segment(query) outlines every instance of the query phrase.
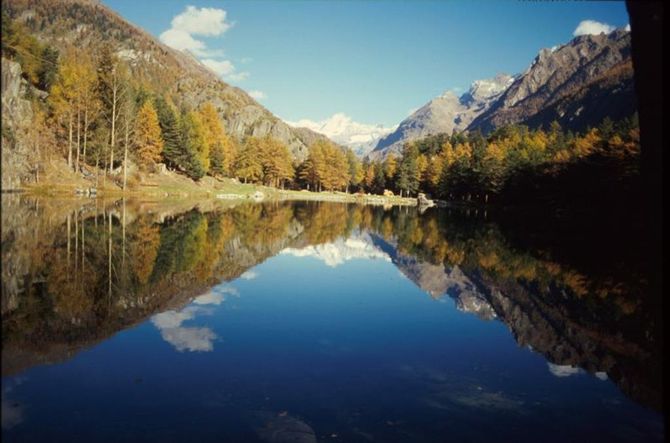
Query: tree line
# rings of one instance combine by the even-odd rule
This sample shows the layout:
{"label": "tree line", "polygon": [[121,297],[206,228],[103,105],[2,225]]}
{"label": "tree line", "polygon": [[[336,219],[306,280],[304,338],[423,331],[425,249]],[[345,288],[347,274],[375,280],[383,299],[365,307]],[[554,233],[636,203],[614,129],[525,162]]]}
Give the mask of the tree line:
{"label": "tree line", "polygon": [[45,102],[32,97],[36,110],[28,138],[35,148],[37,158],[46,151],[62,154],[71,170],[99,177],[101,170],[104,181],[109,176],[125,189],[128,183],[128,167],[130,160],[142,171],[155,171],[160,163],[197,181],[206,176],[236,178],[243,182],[283,188],[383,194],[387,190],[407,197],[423,192],[437,198],[488,201],[505,190],[515,177],[535,170],[550,175],[566,165],[597,156],[613,157],[626,161],[637,159],[639,152],[639,132],[636,115],[615,123],[608,119],[580,134],[564,131],[556,121],[546,129],[531,129],[522,125],[504,126],[485,136],[478,132],[434,135],[406,143],[400,153],[391,153],[383,159],[361,160],[350,150],[320,138],[309,147],[307,158],[301,161],[294,159],[287,145],[272,136],[236,138],[227,133],[218,108],[209,101],[194,107],[169,95],[157,92],[132,73],[132,68],[110,44],[104,44],[93,55],[70,46],[62,53],[37,41],[21,24],[11,21],[3,11],[2,55],[20,62],[25,79],[36,88],[48,92]]}

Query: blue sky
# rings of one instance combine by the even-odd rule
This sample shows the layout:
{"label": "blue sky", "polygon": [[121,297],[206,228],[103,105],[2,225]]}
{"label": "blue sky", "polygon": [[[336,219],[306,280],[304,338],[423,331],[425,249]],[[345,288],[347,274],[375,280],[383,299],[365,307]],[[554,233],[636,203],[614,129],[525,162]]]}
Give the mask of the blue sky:
{"label": "blue sky", "polygon": [[200,58],[218,69],[224,80],[253,93],[264,106],[281,118],[293,121],[301,119],[322,120],[340,111],[359,122],[392,126],[404,119],[410,112],[449,88],[461,93],[476,79],[488,78],[502,72],[513,74],[523,72],[541,48],[569,42],[581,21],[591,20],[617,27],[624,27],[629,21],[624,2],[518,1],[319,1],[206,1],[202,0],[176,1],[102,0],[106,5],[157,37],[169,31],[162,40],[195,47]]}

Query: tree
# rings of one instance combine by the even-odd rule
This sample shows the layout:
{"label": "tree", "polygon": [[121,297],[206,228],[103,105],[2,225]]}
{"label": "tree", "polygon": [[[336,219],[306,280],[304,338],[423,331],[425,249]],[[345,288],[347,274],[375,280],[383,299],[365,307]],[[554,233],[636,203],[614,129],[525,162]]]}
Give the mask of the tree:
{"label": "tree", "polygon": [[162,136],[164,143],[162,155],[164,161],[167,166],[173,168],[178,167],[185,171],[185,166],[189,161],[186,149],[182,142],[182,138],[180,130],[180,117],[176,108],[173,104],[159,95],[154,101]]}
{"label": "tree", "polygon": [[77,104],[77,92],[78,70],[76,56],[73,51],[68,51],[59,68],[55,83],[49,96],[48,100],[55,118],[58,121],[67,129],[67,137],[68,143],[67,156],[68,166],[72,168],[73,162],[73,132],[74,128]]}
{"label": "tree", "polygon": [[153,166],[160,161],[164,143],[161,134],[160,126],[157,114],[150,100],[146,100],[139,110],[137,115],[135,143],[137,158],[140,165],[145,168]]}
{"label": "tree", "polygon": [[38,80],[38,87],[45,91],[49,91],[56,79],[58,71],[58,64],[59,54],[58,50],[49,46],[45,46],[41,54],[42,63],[37,72]]}
{"label": "tree", "polygon": [[255,182],[262,178],[263,170],[262,164],[260,158],[261,151],[260,146],[260,140],[255,137],[248,137],[245,141],[236,160],[235,169],[236,176],[240,178],[246,183],[250,181]]}
{"label": "tree", "polygon": [[360,161],[355,154],[352,149],[347,149],[346,153],[347,159],[349,166],[349,177],[350,177],[346,192],[350,191],[349,190],[349,185],[353,187],[358,187],[362,184],[364,177],[364,173],[362,165]]}
{"label": "tree", "polygon": [[388,183],[394,182],[397,171],[397,159],[395,153],[389,153],[387,157],[384,160],[383,165],[385,178]]}
{"label": "tree", "polygon": [[226,144],[230,145],[231,143],[225,133],[219,117],[214,106],[210,102],[206,102],[201,108],[199,112],[203,125],[206,143],[209,147],[209,172],[213,175],[227,175],[229,172],[229,162],[225,157],[230,154],[225,152],[226,150],[230,151],[230,148],[226,148]]}
{"label": "tree", "polygon": [[402,197],[403,191],[408,196],[417,192],[419,188],[417,161],[418,155],[419,157],[417,146],[413,143],[406,143],[403,148],[402,158],[399,165],[398,169],[396,185],[400,189]]}
{"label": "tree", "polygon": [[294,176],[294,170],[290,152],[287,146],[278,140],[273,138],[269,134],[258,141],[258,148],[262,171],[262,181],[267,185],[277,187],[284,184],[285,180],[292,180]]}
{"label": "tree", "polygon": [[181,124],[181,142],[184,150],[183,157],[183,162],[181,166],[192,179],[198,180],[206,174],[209,160],[208,155],[208,148],[205,138],[204,127],[198,114],[193,111],[189,111],[184,114],[180,120]]}
{"label": "tree", "polygon": [[118,125],[122,107],[122,103],[127,97],[129,75],[127,66],[119,60],[111,46],[107,44],[102,47],[98,64],[98,91],[102,104],[102,113],[109,127],[109,172],[113,173],[114,157],[116,148]]}

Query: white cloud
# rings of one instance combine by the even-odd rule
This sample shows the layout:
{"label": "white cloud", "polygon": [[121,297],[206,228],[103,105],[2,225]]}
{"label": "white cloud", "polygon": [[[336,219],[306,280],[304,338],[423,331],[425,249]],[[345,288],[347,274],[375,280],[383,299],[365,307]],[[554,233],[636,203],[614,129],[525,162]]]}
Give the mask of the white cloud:
{"label": "white cloud", "polygon": [[212,351],[213,347],[213,342],[218,336],[209,328],[203,327],[199,328],[195,327],[186,327],[182,326],[183,322],[193,319],[197,313],[207,312],[204,308],[192,307],[188,307],[178,312],[170,310],[156,315],[152,317],[151,321],[161,333],[161,337],[175,348],[178,352],[188,351],[193,352],[197,351],[202,352]]}
{"label": "white cloud", "polygon": [[175,347],[176,350],[180,352],[186,351],[195,352],[208,352],[213,350],[213,340],[217,338],[216,334],[208,328],[179,327],[179,328],[166,329],[161,331],[162,338]]}
{"label": "white cloud", "polygon": [[627,24],[624,28],[625,31],[630,32],[631,30],[630,24]]}
{"label": "white cloud", "polygon": [[250,280],[254,279],[258,277],[258,273],[255,271],[246,271],[239,277],[245,280]]}
{"label": "white cloud", "polygon": [[581,372],[580,368],[567,365],[558,365],[547,362],[550,371],[554,376],[561,377],[565,377],[577,374]]}
{"label": "white cloud", "polygon": [[224,300],[224,295],[219,293],[209,292],[194,299],[193,302],[198,305],[220,305]]}
{"label": "white cloud", "polygon": [[235,68],[231,61],[225,60],[219,61],[212,59],[202,59],[201,62],[210,69],[218,75],[222,77],[230,75],[235,73]]}
{"label": "white cloud", "polygon": [[259,90],[252,90],[247,93],[253,98],[257,100],[261,100],[266,98],[267,97],[265,93]]}
{"label": "white cloud", "polygon": [[227,13],[224,9],[210,8],[199,8],[189,5],[184,12],[174,17],[171,23],[173,29],[181,30],[191,34],[210,36],[217,36],[222,34],[230,28],[231,24],[225,21]]}
{"label": "white cloud", "polygon": [[249,57],[245,57],[240,60],[240,63],[245,64],[251,63],[253,60],[253,59]]}
{"label": "white cloud", "polygon": [[159,38],[162,42],[171,47],[178,50],[187,50],[197,55],[202,54],[205,50],[205,43],[192,37],[188,32],[181,30],[171,28],[161,34]]}
{"label": "white cloud", "polygon": [[214,287],[208,292],[200,296],[196,297],[193,301],[194,304],[199,305],[218,305],[222,303],[227,297],[225,296],[232,296],[239,297],[239,292],[235,287],[229,286],[225,284],[221,284],[221,285]]}
{"label": "white cloud", "polygon": [[209,49],[204,41],[193,36],[200,36],[215,37],[223,34],[233,25],[225,20],[227,13],[224,9],[212,8],[199,8],[189,5],[184,11],[173,18],[171,22],[171,28],[161,33],[159,38],[164,44],[181,51],[187,50],[196,56],[202,58],[201,62],[219,76],[230,82],[235,82],[243,80],[249,76],[249,72],[238,72],[231,61],[213,58],[223,56],[223,49]]}
{"label": "white cloud", "polygon": [[231,82],[239,82],[244,80],[248,78],[250,74],[248,73],[250,72],[235,72],[235,73],[228,75],[224,77],[225,80]]}
{"label": "white cloud", "polygon": [[592,20],[585,20],[581,21],[573,33],[574,36],[587,35],[596,35],[602,33],[608,34],[615,30],[615,27],[608,24]]}

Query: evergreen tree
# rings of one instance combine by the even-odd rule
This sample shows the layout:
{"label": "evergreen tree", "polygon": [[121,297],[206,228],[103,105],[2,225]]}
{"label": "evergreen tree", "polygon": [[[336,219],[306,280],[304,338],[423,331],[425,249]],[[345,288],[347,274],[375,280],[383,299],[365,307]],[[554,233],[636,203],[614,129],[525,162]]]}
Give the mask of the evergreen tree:
{"label": "evergreen tree", "polygon": [[188,157],[181,139],[179,115],[175,107],[163,98],[159,96],[155,101],[155,106],[158,119],[164,144],[162,154],[164,162],[167,166],[172,168],[179,167],[185,170],[184,166],[188,161]]}

